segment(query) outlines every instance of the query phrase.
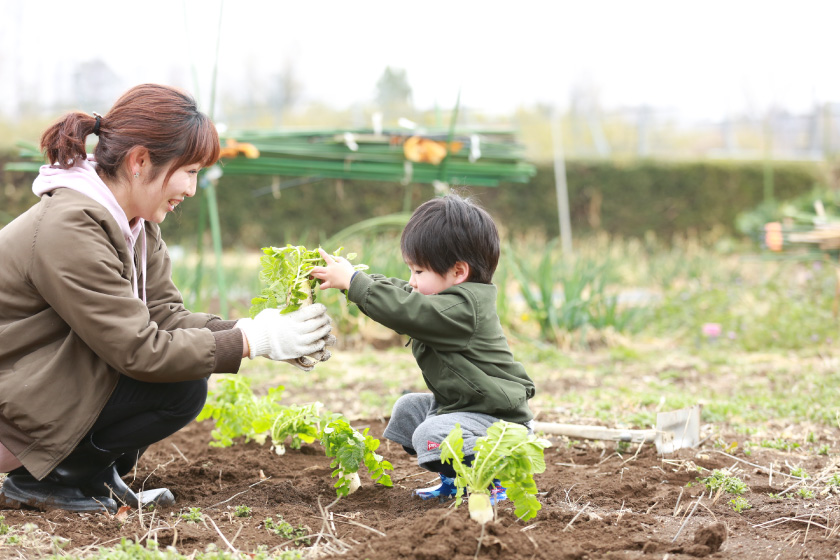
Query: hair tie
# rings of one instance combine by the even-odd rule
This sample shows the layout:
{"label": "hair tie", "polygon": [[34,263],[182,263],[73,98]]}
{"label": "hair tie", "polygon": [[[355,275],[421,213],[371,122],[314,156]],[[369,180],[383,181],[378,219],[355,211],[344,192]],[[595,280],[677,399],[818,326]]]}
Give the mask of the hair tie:
{"label": "hair tie", "polygon": [[98,136],[100,131],[100,127],[101,115],[95,112],[91,113],[95,116],[96,121],[92,133],[93,134]]}

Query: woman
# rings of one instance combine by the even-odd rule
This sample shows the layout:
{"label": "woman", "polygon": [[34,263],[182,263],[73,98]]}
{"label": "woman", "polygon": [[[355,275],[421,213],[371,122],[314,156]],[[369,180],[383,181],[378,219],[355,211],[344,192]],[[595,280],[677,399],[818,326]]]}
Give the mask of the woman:
{"label": "woman", "polygon": [[[9,472],[0,490],[0,507],[28,506],[75,511],[116,511],[119,501],[136,507],[152,498],[162,505],[174,501],[165,488],[137,495],[121,480],[148,446],[179,430],[195,418],[205,403],[209,374],[238,372],[242,358],[262,356],[295,364],[298,357],[311,354],[322,360],[330,356],[324,347],[334,341],[324,305],[314,305],[286,315],[268,309],[252,320],[227,321],[211,315],[187,312],[171,279],[171,264],[158,224],[186,198],[194,196],[198,171],[219,159],[219,140],[214,126],[186,93],[166,86],[145,84],[128,90],[105,116],[70,113],[43,133],[41,146],[52,165],[43,166],[32,188],[42,200],[0,231],[0,405],[0,472]],[[85,140],[90,133],[100,137],[92,158],[86,155]]]}

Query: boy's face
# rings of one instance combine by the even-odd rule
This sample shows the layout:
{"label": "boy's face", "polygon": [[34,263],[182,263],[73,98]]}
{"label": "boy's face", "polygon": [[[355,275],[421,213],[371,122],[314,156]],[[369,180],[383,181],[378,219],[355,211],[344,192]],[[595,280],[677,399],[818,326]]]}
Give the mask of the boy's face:
{"label": "boy's face", "polygon": [[460,282],[458,273],[454,265],[444,276],[429,269],[406,260],[408,266],[411,274],[409,281],[410,286],[424,295],[434,295]]}

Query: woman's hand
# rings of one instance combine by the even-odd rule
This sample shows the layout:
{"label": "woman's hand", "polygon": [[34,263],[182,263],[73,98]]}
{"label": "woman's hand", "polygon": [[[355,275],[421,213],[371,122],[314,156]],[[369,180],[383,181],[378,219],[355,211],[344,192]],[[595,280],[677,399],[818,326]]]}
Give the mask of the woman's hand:
{"label": "woman's hand", "polygon": [[327,264],[323,267],[314,267],[310,274],[315,278],[321,280],[320,289],[336,288],[342,290],[347,290],[355,270],[352,264],[346,259],[342,257],[334,257],[328,254],[320,247],[319,252]]}
{"label": "woman's hand", "polygon": [[264,309],[254,319],[246,318],[238,320],[235,327],[241,329],[245,336],[250,358],[264,356],[272,360],[287,360],[321,351],[325,348],[331,328],[330,320],[326,312],[326,307],[321,304],[314,304],[284,315],[277,309]]}

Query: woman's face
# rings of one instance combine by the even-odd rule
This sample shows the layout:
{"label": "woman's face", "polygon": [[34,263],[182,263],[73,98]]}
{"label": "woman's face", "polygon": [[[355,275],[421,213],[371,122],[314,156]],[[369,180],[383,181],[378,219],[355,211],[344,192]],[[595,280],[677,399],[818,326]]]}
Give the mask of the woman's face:
{"label": "woman's face", "polygon": [[167,170],[162,170],[154,180],[140,186],[134,190],[135,196],[135,217],[139,217],[154,223],[162,223],[168,213],[173,211],[184,199],[195,195],[197,184],[197,176],[201,166],[196,163],[177,169],[170,177],[168,183],[164,186],[163,182],[166,176]]}

